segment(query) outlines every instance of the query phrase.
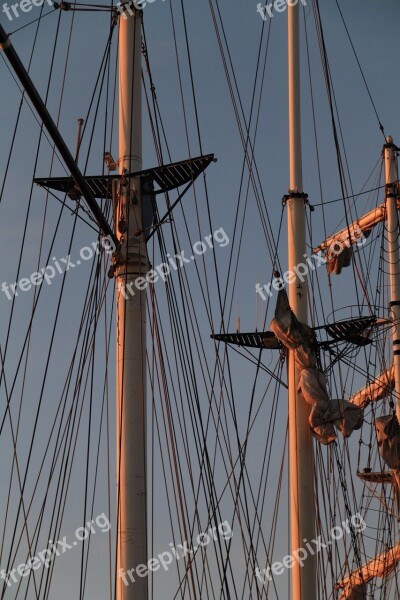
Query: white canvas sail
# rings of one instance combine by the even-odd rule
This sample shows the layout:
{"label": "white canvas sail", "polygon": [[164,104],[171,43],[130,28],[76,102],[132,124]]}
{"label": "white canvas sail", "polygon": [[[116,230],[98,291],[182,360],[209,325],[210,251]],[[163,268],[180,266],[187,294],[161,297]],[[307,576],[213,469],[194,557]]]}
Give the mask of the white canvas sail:
{"label": "white canvas sail", "polygon": [[324,445],[328,445],[336,439],[335,426],[345,437],[349,437],[353,431],[359,429],[362,424],[362,413],[359,407],[343,399],[331,399],[328,393],[325,375],[318,367],[315,351],[315,340],[313,331],[308,325],[299,322],[290,308],[286,292],[283,288],[279,293],[274,318],[271,323],[271,329],[279,340],[288,348],[294,349],[295,359],[301,370],[298,386],[298,392],[301,398],[311,406],[311,410],[309,418],[309,423],[314,436]]}

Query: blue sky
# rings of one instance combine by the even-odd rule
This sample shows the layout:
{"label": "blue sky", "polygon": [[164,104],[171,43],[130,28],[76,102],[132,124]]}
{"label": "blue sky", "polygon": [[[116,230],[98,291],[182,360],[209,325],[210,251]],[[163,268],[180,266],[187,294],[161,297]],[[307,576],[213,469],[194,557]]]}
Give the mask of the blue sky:
{"label": "blue sky", "polygon": [[[241,178],[243,152],[208,5],[206,1],[184,2],[186,14],[203,153],[213,152],[219,160],[207,170],[207,183],[214,228],[223,227],[232,241],[235,211]],[[328,56],[353,190],[361,190],[379,158],[383,141],[371,103],[334,2],[320,1]],[[369,0],[339,2],[384,129],[400,144],[399,110],[400,84],[397,47],[400,6],[398,0],[379,3]],[[282,210],[281,199],[288,189],[286,25],[286,13],[274,15],[255,148],[260,179],[273,229],[277,233]],[[186,159],[188,152],[172,34],[169,0],[156,0],[143,11],[152,74],[173,160]],[[14,283],[40,128],[25,103],[1,203],[0,233],[3,255],[0,280]],[[86,114],[108,33],[108,18],[105,14],[76,13],[59,128],[72,151],[75,147],[76,119]],[[34,462],[41,454],[41,448],[54,414],[54,399],[59,399],[75,340],[77,323],[91,266],[89,262],[68,275],[64,301],[45,390]],[[268,282],[272,267],[253,194],[250,190],[231,320],[224,325],[234,331],[236,311],[240,314],[242,331],[255,329],[255,281]],[[246,118],[249,114],[262,23],[254,1],[224,0],[219,3]],[[29,384],[22,413],[18,455],[22,465],[26,460],[32,420],[39,398],[49,338],[49,324],[54,318],[61,279],[43,291],[35,324],[27,376]],[[310,53],[323,194],[325,201],[341,197],[328,108],[311,6],[303,11],[310,37]],[[320,204],[320,196],[307,65],[303,43],[302,55],[303,181],[311,203]],[[0,172],[4,173],[21,96],[4,62],[0,61],[0,129],[2,133]],[[30,73],[41,94],[45,94],[59,13],[55,11],[42,21]],[[38,248],[45,209],[45,193],[34,189],[21,275],[28,276],[37,269]],[[185,48],[180,3],[174,3],[174,11],[191,150],[192,155],[200,154]],[[11,382],[27,326],[33,297],[29,291],[16,300],[6,370]],[[71,13],[62,14],[48,107],[54,118],[58,110]],[[232,354],[240,432],[244,432],[254,369]],[[61,535],[71,535],[81,523],[84,465],[77,461]],[[71,574],[80,561],[80,553],[72,551],[57,566],[52,597],[63,600],[71,597]],[[176,222],[182,233],[182,249],[188,249],[198,239],[194,194],[188,194],[184,201],[191,236],[186,235],[181,211],[176,213]],[[163,499],[157,504],[155,554],[164,550],[172,540]],[[256,423],[250,449],[250,473],[257,480],[257,457],[262,449],[268,409]],[[102,168],[103,103],[89,161],[88,173],[100,174]],[[73,219],[69,210],[64,212],[53,252],[57,258],[66,257]],[[34,23],[11,36],[12,40],[25,65],[29,59],[35,32]],[[6,431],[0,442],[0,477],[8,483],[11,462],[10,433]],[[100,599],[107,583],[107,572],[90,564],[90,593]],[[332,203],[325,211],[328,234],[345,224],[342,206]],[[175,587],[175,572],[160,575],[154,598],[170,598]],[[96,240],[96,233],[82,224],[78,224],[72,255]],[[333,296],[339,308],[353,301],[343,297],[353,283],[350,269],[338,282]],[[157,165],[147,117],[144,121],[144,168]],[[45,256],[60,208],[49,198],[45,228]],[[3,349],[12,304],[0,293],[0,340]],[[0,22],[11,33],[40,15],[37,7],[10,23],[2,12]],[[99,475],[99,493],[96,499],[96,514],[108,511],[105,492],[107,484],[105,468]],[[199,303],[198,320],[207,350],[213,354],[205,308]],[[43,141],[35,176],[48,174],[50,155],[49,145]],[[203,235],[208,234],[203,186],[199,185],[197,201]],[[313,240],[319,242],[325,236],[319,208],[313,215]],[[97,559],[101,565],[107,550],[106,535],[95,538]],[[217,248],[216,255],[221,274],[227,271],[229,249]],[[282,234],[278,253],[283,265],[286,260],[286,236]],[[286,554],[284,535],[277,546],[277,559]],[[31,491],[38,467],[37,461],[27,482]],[[78,453],[85,450],[84,428],[78,442]],[[205,255],[205,269],[213,270],[212,255]],[[356,207],[360,214],[368,207],[361,196]],[[4,517],[4,491],[0,491],[0,519]],[[241,567],[240,549],[236,547],[232,560]],[[21,396],[22,376],[18,376],[15,397]],[[89,139],[86,135],[81,156],[86,157]],[[53,173],[63,175],[63,169],[56,161]],[[194,270],[188,277],[197,292]],[[110,151],[118,156],[116,136]],[[213,315],[219,328],[216,297]],[[15,483],[12,494],[16,504],[19,497]],[[99,425],[100,413],[96,410],[94,429]],[[226,502],[227,519],[231,519],[231,506]],[[156,461],[156,478],[160,476],[160,462]],[[1,389],[0,406],[4,407],[5,396]],[[101,350],[97,369],[101,378]],[[283,409],[279,424],[286,422]],[[266,321],[272,318],[273,302]],[[304,41],[303,16],[300,27]],[[155,248],[154,263],[160,258]]]}

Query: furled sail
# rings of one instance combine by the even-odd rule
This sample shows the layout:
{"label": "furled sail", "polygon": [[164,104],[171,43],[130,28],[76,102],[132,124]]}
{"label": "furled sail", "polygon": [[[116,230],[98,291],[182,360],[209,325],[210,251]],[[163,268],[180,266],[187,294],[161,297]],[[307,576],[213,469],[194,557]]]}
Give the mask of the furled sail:
{"label": "furled sail", "polygon": [[343,590],[339,600],[365,600],[367,597],[366,588],[366,584],[373,579],[378,577],[381,578],[387,576],[393,570],[400,559],[400,544],[397,545],[385,551],[355,570],[347,577],[338,583],[336,588]]}
{"label": "furled sail", "polygon": [[278,294],[275,316],[271,323],[271,329],[282,344],[293,350],[296,362],[301,368],[298,391],[303,398],[311,407],[309,422],[313,433],[320,442],[327,445],[336,439],[335,426],[347,438],[353,431],[361,427],[362,421],[362,412],[359,407],[343,399],[330,399],[327,390],[326,380],[324,375],[317,365],[316,346],[315,334],[309,326],[299,322],[290,307],[286,291],[282,289]]}
{"label": "furled sail", "polygon": [[382,416],[375,420],[375,426],[380,454],[387,465],[394,470],[400,469],[400,427],[396,415],[392,415]]}
{"label": "furled sail", "polygon": [[[314,249],[315,254],[321,251],[326,253],[328,273],[340,274],[341,270],[351,264],[352,248],[354,244],[362,245],[371,232],[374,226],[383,221],[386,217],[386,202],[383,203],[355,221],[347,226],[337,233],[331,236]],[[397,205],[400,209],[400,201],[398,200]]]}
{"label": "furled sail", "polygon": [[[388,467],[393,469],[394,475],[394,479],[398,485],[400,481],[399,477],[400,461],[400,426],[395,415],[388,415],[379,417],[375,419],[375,426],[380,454]],[[373,381],[351,396],[349,400],[363,410],[370,402],[374,402],[389,396],[393,390],[395,385],[395,380],[394,367],[391,366],[376,377]]]}
{"label": "furled sail", "polygon": [[[350,266],[353,253],[352,247],[343,247],[343,249],[340,248],[339,251],[333,251],[330,249],[327,250],[326,259],[327,259],[326,263],[328,274],[340,274],[343,268]],[[336,249],[335,242],[334,244],[334,249]]]}
{"label": "furled sail", "polygon": [[386,397],[394,390],[394,371],[393,366],[385,370],[370,383],[365,386],[350,397],[348,400],[363,409],[371,402],[377,401]]}

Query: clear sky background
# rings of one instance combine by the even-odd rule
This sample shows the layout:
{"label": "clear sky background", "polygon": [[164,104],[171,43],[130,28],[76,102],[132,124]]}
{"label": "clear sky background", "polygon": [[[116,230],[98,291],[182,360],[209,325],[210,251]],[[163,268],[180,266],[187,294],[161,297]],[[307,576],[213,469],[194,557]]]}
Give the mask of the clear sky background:
{"label": "clear sky background", "polygon": [[[207,1],[201,0],[184,2],[203,152],[213,152],[219,161],[207,170],[207,184],[214,228],[223,227],[231,241],[242,170],[243,152]],[[105,14],[64,12],[57,35],[57,10],[41,22],[30,75],[44,97],[56,34],[58,41],[48,107],[54,118],[57,114],[71,18],[75,19],[59,127],[71,150],[75,149],[76,119],[86,115],[108,33],[108,18]],[[379,158],[384,140],[334,1],[320,0],[328,57],[354,193],[362,189]],[[380,119],[386,130],[400,146],[398,30],[400,23],[400,1],[347,0],[339,2]],[[286,12],[273,17],[255,150],[260,178],[274,233],[278,232],[282,209],[281,199],[288,189],[287,62]],[[0,282],[15,282],[40,128],[25,102],[0,207],[0,236],[2,251]],[[156,0],[143,11],[152,74],[173,160],[186,159],[188,152],[175,57],[169,0]],[[26,494],[29,500],[39,468],[39,458],[55,412],[54,399],[59,399],[72,353],[91,262],[69,273],[46,384]],[[256,297],[254,287],[257,277],[263,283],[269,281],[272,267],[253,194],[250,190],[244,224],[237,283],[233,296],[234,310],[226,328],[234,331],[236,314],[240,315],[242,331],[252,331],[256,325]],[[221,0],[219,4],[246,119],[249,115],[262,22],[254,1]],[[34,417],[36,413],[50,338],[49,325],[56,315],[56,301],[62,278],[43,291],[34,328],[17,452],[21,465],[26,463]],[[320,58],[313,28],[313,14],[310,6],[304,8],[309,37],[316,123],[324,201],[342,197]],[[313,203],[321,203],[307,62],[302,60],[302,116],[304,189]],[[0,61],[0,174],[5,171],[21,95],[3,60]],[[81,523],[84,476],[85,428],[88,416],[85,412],[62,532],[69,537]],[[7,386],[11,386],[30,316],[33,294],[29,291],[16,299],[6,363]],[[34,189],[26,241],[20,271],[22,277],[35,272],[45,207],[45,192]],[[93,540],[94,552],[89,565],[88,598],[107,598],[107,535],[99,533]],[[239,431],[244,432],[255,369],[232,353],[233,379],[236,394]],[[81,552],[72,550],[58,562],[50,598],[65,600],[77,596],[73,571],[80,566]],[[0,480],[8,483],[0,492],[0,522],[4,522],[12,455],[10,431],[7,425],[0,439]],[[171,537],[165,500],[156,498],[154,555],[168,548]],[[192,156],[200,154],[187,62],[181,63]],[[257,480],[258,457],[263,447],[268,410],[260,413],[249,449],[249,473]],[[181,213],[177,213],[177,225],[182,227],[182,250],[198,239],[194,195],[190,194],[184,199],[191,238],[185,232]],[[88,172],[99,175],[102,169],[104,103],[89,159]],[[12,41],[25,66],[28,62],[36,30],[35,23],[12,35]],[[57,258],[66,257],[73,220],[70,211],[64,211],[53,253]],[[160,574],[154,595],[155,600],[172,599],[176,584],[174,571]],[[108,513],[106,464],[102,462],[94,514]],[[39,7],[10,22],[0,8],[0,21],[7,32],[14,32],[39,16]],[[355,302],[345,296],[353,280],[350,270],[339,280],[334,292],[335,303],[339,308]],[[342,205],[332,204],[325,211],[327,233],[345,225]],[[11,310],[11,303],[0,291],[0,341],[3,352]],[[50,197],[47,209],[44,256],[47,252],[60,207]],[[146,115],[144,119],[144,167],[156,166],[156,159]],[[75,252],[96,240],[95,232],[79,223],[74,243]],[[205,309],[199,301],[198,321],[207,351],[214,353]],[[43,141],[35,176],[48,176],[51,151],[49,144]],[[185,40],[179,1],[174,6],[179,55],[184,56]],[[203,186],[199,186],[197,201],[204,235],[209,234]],[[320,209],[313,214],[313,241],[325,239]],[[227,270],[230,246],[215,249],[221,275]],[[13,419],[17,419],[18,403],[23,387],[22,373],[17,378]],[[277,559],[286,554],[287,528],[277,544]],[[283,266],[286,262],[286,235],[282,234],[278,253]],[[18,486],[14,483],[11,494],[13,507],[19,500]],[[369,207],[361,196],[356,208],[360,215]],[[0,392],[1,419],[5,408],[4,383]],[[213,271],[212,254],[205,256],[205,269]],[[232,562],[241,567],[240,550],[235,548]],[[95,431],[100,419],[99,403],[93,415]],[[215,295],[215,329],[219,329],[217,300]],[[65,174],[56,160],[52,174]],[[89,139],[86,135],[81,156],[86,157]],[[277,422],[284,428],[285,406]],[[155,479],[161,478],[160,463],[157,459]],[[115,135],[111,151],[117,157],[117,141]],[[193,265],[188,279],[196,286]],[[232,507],[226,504],[227,520],[232,517]],[[272,302],[266,319],[269,324],[274,307]],[[5,538],[6,549],[12,532],[8,529]],[[22,551],[12,565],[24,561]],[[274,469],[279,469],[280,445]],[[97,371],[102,375],[100,350]],[[304,22],[302,13],[301,30],[304,43]],[[259,397],[266,379],[259,382]],[[105,455],[105,443],[102,439],[102,461]],[[16,598],[11,590],[4,599]],[[160,259],[155,249],[154,263]],[[272,358],[264,357],[267,367]]]}

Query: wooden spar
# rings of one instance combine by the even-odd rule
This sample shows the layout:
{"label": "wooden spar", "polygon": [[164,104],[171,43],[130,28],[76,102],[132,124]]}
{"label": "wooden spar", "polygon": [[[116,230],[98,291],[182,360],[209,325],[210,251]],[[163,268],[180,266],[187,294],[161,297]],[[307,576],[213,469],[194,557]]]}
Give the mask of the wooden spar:
{"label": "wooden spar", "polygon": [[379,577],[381,578],[387,576],[393,570],[400,558],[400,544],[397,545],[383,552],[376,557],[370,560],[360,567],[356,569],[344,579],[337,583],[336,588],[344,590],[339,600],[345,600],[349,598],[354,598],[353,592],[373,579]]}
{"label": "wooden spar", "polygon": [[[327,250],[330,246],[336,242],[347,242],[351,245],[359,241],[361,232],[368,232],[377,224],[385,220],[386,216],[386,202],[384,202],[377,207],[373,209],[338,232],[332,235],[314,249],[314,253],[321,251]],[[397,208],[400,208],[400,200],[397,200]]]}
{"label": "wooden spar", "polygon": [[57,127],[26,70],[11,43],[9,37],[2,26],[0,24],[0,48],[5,54],[13,70],[18,78],[60,154],[76,185],[79,189],[86,201],[95,219],[103,233],[108,235],[114,242],[117,248],[119,247],[119,242],[97,203],[83,175],[77,166],[76,162],[64,141]]}
{"label": "wooden spar", "polygon": [[350,397],[349,401],[357,405],[363,409],[371,402],[380,400],[390,395],[394,388],[394,372],[393,367],[389,367],[379,375],[373,381],[362,388]]}

